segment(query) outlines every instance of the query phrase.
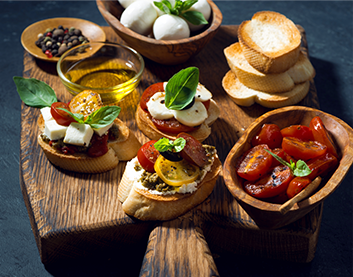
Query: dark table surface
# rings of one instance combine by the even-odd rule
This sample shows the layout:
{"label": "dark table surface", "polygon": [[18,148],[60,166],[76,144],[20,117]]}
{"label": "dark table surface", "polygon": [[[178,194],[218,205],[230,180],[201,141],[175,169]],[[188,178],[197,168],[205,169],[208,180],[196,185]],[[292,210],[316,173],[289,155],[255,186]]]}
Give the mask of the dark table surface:
{"label": "dark table surface", "polygon": [[[91,272],[81,272],[73,267],[65,271],[46,267],[41,262],[20,188],[19,173],[20,121],[21,102],[12,79],[13,76],[22,76],[23,68],[23,49],[20,42],[21,33],[28,25],[43,19],[57,17],[75,17],[88,20],[103,26],[107,26],[94,1],[0,1],[1,34],[0,69],[1,74],[0,97],[1,108],[0,119],[2,123],[0,167],[0,276],[119,276],[119,266],[111,260],[91,265]],[[353,38],[353,1],[274,1],[215,1],[222,12],[224,25],[237,25],[245,20],[249,20],[256,11],[271,10],[282,13],[305,29],[312,63],[316,71],[315,83],[322,111],[335,115],[353,127]],[[350,170],[342,184],[325,202],[318,243],[314,260],[307,264],[299,264],[280,262],[271,260],[259,261],[251,257],[225,256],[221,255],[214,257],[220,276],[352,276],[352,192],[353,170]]]}

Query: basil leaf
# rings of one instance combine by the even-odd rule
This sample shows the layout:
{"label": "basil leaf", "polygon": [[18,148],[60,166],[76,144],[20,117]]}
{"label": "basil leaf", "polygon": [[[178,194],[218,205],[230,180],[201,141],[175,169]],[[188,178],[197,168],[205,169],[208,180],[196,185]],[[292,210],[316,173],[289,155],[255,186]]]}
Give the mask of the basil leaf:
{"label": "basil leaf", "polygon": [[157,2],[155,1],[153,2],[156,7],[163,12],[167,14],[171,14],[171,10],[172,8],[170,3],[168,2],[170,1],[165,1]]}
{"label": "basil leaf", "polygon": [[74,119],[79,123],[83,124],[84,122],[85,124],[84,120],[84,116],[81,114],[76,113],[72,113],[72,112],[64,108],[60,108],[60,107],[56,109],[62,110],[66,112]]}
{"label": "basil leaf", "polygon": [[159,151],[160,152],[165,152],[171,149],[170,144],[170,143],[169,139],[162,137],[164,138],[159,139],[154,145],[155,149]]}
{"label": "basil leaf", "polygon": [[13,79],[17,88],[17,91],[22,101],[27,105],[33,107],[38,108],[51,107],[52,103],[57,102],[57,98],[54,91],[50,86],[43,82],[39,80],[32,78],[28,79],[21,77],[14,76]]}
{"label": "basil leaf", "polygon": [[202,13],[197,11],[185,11],[181,16],[189,22],[195,25],[209,24],[208,23],[208,21],[207,21]]}
{"label": "basil leaf", "polygon": [[196,93],[196,89],[198,85],[199,79],[199,69],[195,67],[190,67],[180,71],[173,76],[168,82],[165,91],[165,106],[170,109],[177,110],[181,110],[191,103]]}
{"label": "basil leaf", "polygon": [[296,164],[296,168],[294,170],[294,175],[300,177],[308,176],[312,171],[304,161],[300,160],[298,160]]}
{"label": "basil leaf", "polygon": [[121,108],[117,106],[105,106],[89,115],[85,121],[85,123],[90,125],[92,128],[97,129],[105,127],[112,123],[118,116],[120,112]]}
{"label": "basil leaf", "polygon": [[185,139],[180,137],[181,138],[177,138],[174,142],[173,145],[176,152],[179,152],[183,150],[185,146],[186,142],[186,140]]}
{"label": "basil leaf", "polygon": [[155,149],[159,151],[160,152],[165,152],[169,151],[174,152],[178,152],[182,151],[185,146],[186,142],[187,141],[183,138],[177,138],[177,139],[173,141],[163,137],[164,138],[159,139],[154,145]]}
{"label": "basil leaf", "polygon": [[198,0],[187,0],[183,2],[183,7],[182,7],[185,11],[191,8],[194,4],[198,2]]}

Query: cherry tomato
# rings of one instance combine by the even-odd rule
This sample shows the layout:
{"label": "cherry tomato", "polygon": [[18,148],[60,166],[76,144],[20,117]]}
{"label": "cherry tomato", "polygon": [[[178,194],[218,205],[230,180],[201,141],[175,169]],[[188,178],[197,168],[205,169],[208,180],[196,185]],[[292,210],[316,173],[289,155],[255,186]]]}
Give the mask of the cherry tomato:
{"label": "cherry tomato", "polygon": [[142,95],[140,101],[140,105],[143,110],[147,112],[148,112],[147,105],[147,103],[154,94],[158,92],[164,92],[164,87],[163,82],[159,82],[152,85],[147,88]]}
{"label": "cherry tomato", "polygon": [[244,188],[247,193],[257,198],[263,199],[264,198],[269,198],[277,196],[286,191],[289,183],[293,178],[291,171],[287,166],[277,166],[270,172],[260,179],[254,182],[244,182]]}
{"label": "cherry tomato", "polygon": [[177,134],[183,132],[191,132],[196,130],[198,129],[197,125],[196,127],[187,126],[181,123],[177,120],[174,118],[173,118],[166,120],[162,120],[156,119],[152,117],[151,119],[153,123],[156,127],[159,130],[163,132],[169,132],[167,133]]}
{"label": "cherry tomato", "polygon": [[206,165],[208,160],[207,154],[205,150],[200,142],[190,135],[186,133],[181,133],[176,137],[178,138],[180,137],[185,139],[186,143],[184,149],[180,152],[180,156],[187,161],[200,167],[202,167]]}
{"label": "cherry tomato", "polygon": [[303,141],[297,138],[293,137],[284,137],[282,143],[282,147],[285,152],[292,156],[296,159],[307,160],[320,156],[326,153],[326,151],[327,147],[324,145],[316,141]]}
{"label": "cherry tomato", "polygon": [[294,177],[296,178],[292,179],[288,186],[286,193],[289,199],[293,198],[296,195],[311,183],[311,179],[310,179],[307,177]]}
{"label": "cherry tomato", "polygon": [[265,175],[270,169],[272,164],[273,157],[269,153],[265,151],[265,149],[270,150],[266,144],[261,144],[263,145],[258,145],[252,148],[251,149],[240,163],[238,169],[237,167],[237,172],[239,176],[249,181],[254,181]]}
{"label": "cherry tomato", "polygon": [[108,134],[107,134],[100,136],[96,134],[95,133],[92,137],[91,142],[91,146],[88,148],[87,155],[91,157],[98,157],[103,155],[108,152],[108,143],[107,145],[108,138]]}
{"label": "cherry tomato", "polygon": [[338,155],[333,141],[330,135],[326,129],[320,117],[316,116],[311,121],[309,127],[311,129],[314,139],[319,142],[327,146],[327,152],[330,153],[336,157],[338,157]]}
{"label": "cherry tomato", "polygon": [[140,164],[147,172],[153,173],[155,172],[154,167],[155,162],[157,159],[159,155],[159,151],[155,150],[154,144],[157,140],[151,140],[143,145],[139,150],[137,154],[137,157]]}
{"label": "cherry tomato", "polygon": [[68,113],[62,110],[58,109],[59,108],[63,108],[69,110],[70,110],[68,104],[67,104],[63,102],[54,102],[51,106],[51,114],[56,121],[59,125],[68,126],[73,122],[76,122],[76,120],[71,117]]}
{"label": "cherry tomato", "polygon": [[252,141],[251,142],[252,146],[254,146],[262,144],[267,144],[270,149],[272,149],[280,147],[282,142],[282,136],[280,128],[275,124],[264,124],[257,135],[253,137]]}
{"label": "cherry tomato", "polygon": [[281,131],[282,136],[285,137],[295,137],[304,141],[314,141],[314,138],[312,132],[309,127],[302,125],[291,125],[291,126],[284,128]]}
{"label": "cherry tomato", "polygon": [[338,161],[336,157],[330,153],[326,153],[325,155],[312,159],[306,162],[308,166],[312,171],[307,177],[313,180],[318,176],[321,176],[326,174],[330,171],[335,168],[338,163]]}

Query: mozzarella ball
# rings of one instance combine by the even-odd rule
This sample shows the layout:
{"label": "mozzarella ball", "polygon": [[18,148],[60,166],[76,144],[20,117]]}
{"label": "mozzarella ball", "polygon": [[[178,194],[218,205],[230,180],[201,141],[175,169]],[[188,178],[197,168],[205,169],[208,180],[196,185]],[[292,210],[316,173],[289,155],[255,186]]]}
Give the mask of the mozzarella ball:
{"label": "mozzarella ball", "polygon": [[[209,21],[211,13],[211,7],[207,1],[208,0],[199,0],[187,11],[196,11],[201,12],[207,21]],[[192,24],[189,22],[187,22],[190,30],[191,32],[197,31],[204,27],[206,25],[196,25]],[[182,0],[184,1],[186,0]]]}
{"label": "mozzarella ball", "polygon": [[157,17],[157,12],[153,6],[150,1],[139,0],[139,1],[134,2],[126,8],[123,12],[121,16],[120,22],[126,27],[142,35],[146,35],[150,34],[152,30],[153,24]]}
{"label": "mozzarella ball", "polygon": [[157,18],[154,24],[153,25],[153,32],[155,39],[160,40],[175,40],[179,39],[188,38],[190,35],[190,30],[185,20],[177,16],[168,14],[164,14]]}

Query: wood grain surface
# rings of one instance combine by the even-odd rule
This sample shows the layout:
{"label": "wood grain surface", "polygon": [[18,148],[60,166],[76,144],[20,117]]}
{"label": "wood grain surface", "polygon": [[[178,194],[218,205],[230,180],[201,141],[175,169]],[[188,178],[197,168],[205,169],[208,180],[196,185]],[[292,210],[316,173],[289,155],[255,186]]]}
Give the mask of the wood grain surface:
{"label": "wood grain surface", "polygon": [[[162,276],[189,276],[193,273],[199,276],[219,276],[213,257],[217,253],[232,253],[299,262],[309,262],[314,258],[323,208],[322,204],[306,216],[291,225],[275,230],[266,230],[259,228],[234,199],[225,186],[221,175],[212,194],[206,201],[185,215],[172,221],[164,222],[142,222],[129,217],[122,211],[121,204],[117,198],[118,185],[126,164],[121,162],[115,170],[102,174],[80,174],[61,170],[53,166],[46,158],[37,142],[38,128],[36,124],[40,112],[36,109],[28,107],[22,103],[20,169],[21,188],[42,262],[46,264],[56,261],[113,253],[121,253],[118,266],[123,265],[128,260],[134,262],[136,270],[130,273],[145,276],[153,276],[158,274]],[[213,94],[221,109],[221,116],[212,127],[212,134],[204,143],[216,146],[220,158],[223,163],[231,148],[253,120],[269,110],[256,104],[250,107],[241,107],[236,105],[222,89],[221,80],[229,68],[223,53],[223,49],[237,40],[237,26],[222,26],[210,44],[198,55],[182,65],[174,66],[163,66],[146,59],[146,68],[139,87],[119,104],[123,110],[119,116],[135,133],[142,144],[148,140],[136,127],[134,113],[143,90],[153,83],[168,80],[174,73],[188,66],[197,66],[200,70],[200,80]],[[36,59],[25,51],[24,58],[24,77],[41,79],[54,89],[60,101],[69,101],[72,97],[65,89],[57,76],[54,63],[50,63]],[[312,81],[309,94],[299,105],[319,108],[315,85]],[[109,27],[103,27],[109,41],[124,43]],[[308,51],[304,30],[299,26],[303,36],[303,50]]]}

